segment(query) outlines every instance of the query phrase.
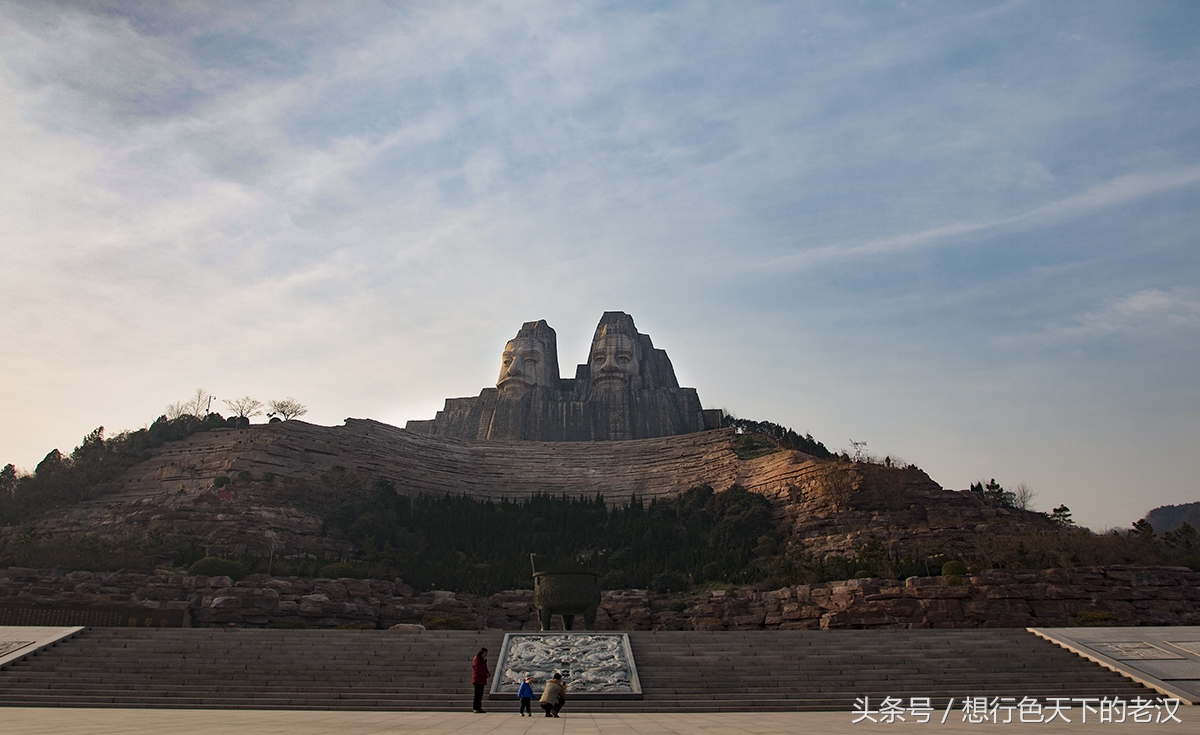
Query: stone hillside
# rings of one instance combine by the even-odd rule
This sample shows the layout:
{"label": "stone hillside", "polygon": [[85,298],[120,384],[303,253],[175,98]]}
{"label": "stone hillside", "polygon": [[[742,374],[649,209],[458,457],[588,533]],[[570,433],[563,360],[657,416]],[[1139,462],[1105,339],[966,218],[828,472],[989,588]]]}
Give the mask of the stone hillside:
{"label": "stone hillside", "polygon": [[[736,483],[771,499],[779,519],[789,521],[794,535],[818,555],[853,550],[872,537],[889,545],[933,547],[951,537],[1045,522],[1039,515],[990,509],[968,494],[943,490],[921,471],[814,458],[793,450],[780,450],[752,459],[739,459],[732,428],[643,440],[598,442],[473,441],[411,432],[371,420],[348,419],[342,427],[324,427],[295,421],[205,432],[170,444],[111,483],[98,498],[41,520],[38,529],[55,533],[118,533],[159,528],[168,534],[193,533],[213,552],[267,551],[283,554],[313,552],[333,542],[320,538],[321,519],[296,507],[297,479],[315,480],[337,466],[388,479],[404,494],[465,494],[482,500],[521,499],[537,493],[593,497],[601,493],[610,504],[670,497],[700,484],[722,490]],[[224,475],[234,479],[221,493],[213,487],[213,478]],[[239,479],[239,473],[248,473],[252,480]]]}

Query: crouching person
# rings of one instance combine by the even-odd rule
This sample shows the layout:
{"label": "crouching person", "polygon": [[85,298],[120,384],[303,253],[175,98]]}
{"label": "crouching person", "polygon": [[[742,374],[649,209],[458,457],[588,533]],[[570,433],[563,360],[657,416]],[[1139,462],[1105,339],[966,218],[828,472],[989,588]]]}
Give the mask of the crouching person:
{"label": "crouching person", "polygon": [[556,672],[553,677],[547,684],[539,701],[541,707],[545,712],[545,717],[559,717],[559,712],[565,703],[565,688],[561,681],[562,679],[561,673]]}

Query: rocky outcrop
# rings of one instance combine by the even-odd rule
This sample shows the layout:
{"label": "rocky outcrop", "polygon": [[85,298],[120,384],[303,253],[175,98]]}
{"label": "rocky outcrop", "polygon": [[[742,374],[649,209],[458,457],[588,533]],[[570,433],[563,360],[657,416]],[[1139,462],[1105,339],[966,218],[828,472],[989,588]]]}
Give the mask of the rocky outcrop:
{"label": "rocky outcrop", "polygon": [[448,399],[433,420],[408,421],[406,429],[420,433],[477,440],[610,441],[661,437],[692,433],[720,427],[721,410],[703,410],[695,388],[680,388],[667,352],[655,348],[649,336],[638,332],[631,317],[623,312],[605,312],[596,330],[586,363],[578,365],[574,379],[560,379],[555,331],[544,321],[526,322],[502,352],[501,369],[495,388],[486,388],[476,397]]}
{"label": "rocky outcrop", "polygon": [[[1177,567],[1146,568],[1118,566],[1036,571],[993,570],[963,577],[912,577],[906,580],[863,579],[783,588],[775,591],[719,590],[695,596],[658,595],[640,589],[605,592],[595,626],[603,630],[776,630],[862,628],[961,628],[1093,625],[1200,625],[1200,573]],[[485,597],[441,591],[416,592],[400,580],[310,579],[253,575],[236,583],[228,578],[178,574],[59,572],[13,568],[0,572],[0,606],[136,608],[186,610],[191,626],[388,627],[402,623],[473,629],[537,630],[539,626],[532,590],[512,590]]]}
{"label": "rocky outcrop", "polygon": [[[852,555],[864,544],[881,544],[893,552],[918,547],[931,556],[955,539],[970,539],[979,533],[1016,532],[1028,526],[1049,526],[1049,521],[1037,514],[988,507],[971,493],[944,491],[922,471],[817,458],[783,449],[749,459],[738,458],[736,431],[725,429],[652,439],[603,442],[472,441],[419,434],[370,420],[348,419],[344,426],[324,427],[293,421],[203,432],[169,444],[98,491],[95,499],[49,515],[32,524],[40,534],[57,535],[161,532],[174,544],[191,537],[210,554],[345,556],[355,550],[345,543],[321,536],[322,519],[297,499],[306,479],[311,484],[339,466],[391,481],[399,492],[410,495],[465,495],[481,500],[522,500],[537,494],[590,498],[600,494],[611,504],[672,497],[701,484],[721,491],[736,483],[771,500],[778,520],[789,525],[793,542],[815,556]],[[0,530],[0,536],[26,530],[28,525]],[[228,477],[231,483],[216,489],[213,478]]]}

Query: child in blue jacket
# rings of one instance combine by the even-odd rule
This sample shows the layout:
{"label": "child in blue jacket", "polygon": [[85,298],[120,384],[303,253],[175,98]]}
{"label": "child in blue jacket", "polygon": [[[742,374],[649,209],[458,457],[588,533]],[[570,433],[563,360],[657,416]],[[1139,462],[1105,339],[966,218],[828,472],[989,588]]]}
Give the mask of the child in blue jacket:
{"label": "child in blue jacket", "polygon": [[532,685],[533,677],[526,677],[524,681],[519,688],[518,695],[520,699],[520,715],[532,717],[531,706],[531,702],[533,695]]}

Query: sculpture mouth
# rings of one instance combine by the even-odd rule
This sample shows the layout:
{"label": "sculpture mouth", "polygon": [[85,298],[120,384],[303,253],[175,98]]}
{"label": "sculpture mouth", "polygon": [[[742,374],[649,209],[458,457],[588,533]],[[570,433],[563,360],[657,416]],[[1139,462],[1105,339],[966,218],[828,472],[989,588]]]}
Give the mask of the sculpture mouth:
{"label": "sculpture mouth", "polygon": [[594,381],[594,385],[598,387],[624,387],[628,382],[628,376],[623,373],[602,373],[597,375]]}
{"label": "sculpture mouth", "polygon": [[533,384],[527,382],[519,378],[513,377],[508,377],[498,383],[497,388],[503,392],[510,392],[514,390],[525,390],[533,387]]}

